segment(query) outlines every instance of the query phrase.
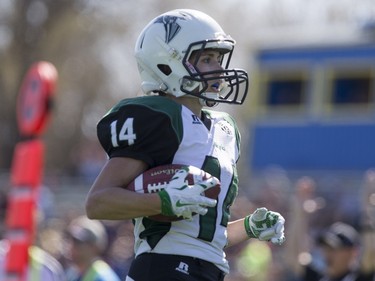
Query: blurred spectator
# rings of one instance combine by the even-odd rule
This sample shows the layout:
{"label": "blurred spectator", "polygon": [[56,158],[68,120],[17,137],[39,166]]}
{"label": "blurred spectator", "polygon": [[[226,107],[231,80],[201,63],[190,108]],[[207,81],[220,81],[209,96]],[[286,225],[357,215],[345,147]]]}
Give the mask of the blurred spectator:
{"label": "blurred spectator", "polygon": [[319,236],[316,242],[321,247],[326,265],[326,269],[324,273],[332,279],[343,279],[350,275],[351,280],[366,280],[359,277],[360,273],[357,271],[359,270],[360,238],[359,233],[350,225],[341,222],[337,222],[333,224]]}
{"label": "blurred spectator", "polygon": [[362,203],[361,205],[363,209],[362,218],[361,222],[363,227],[362,233],[362,237],[363,243],[367,246],[363,250],[363,261],[361,265],[361,270],[366,273],[375,272],[375,169],[370,169],[365,173],[364,180],[364,186],[363,190]]}
{"label": "blurred spectator", "polygon": [[63,268],[66,268],[68,264],[64,251],[66,251],[64,235],[66,227],[68,223],[61,219],[56,218],[50,219],[45,221],[39,225],[37,235],[36,244],[44,250],[55,258],[61,264]]}
{"label": "blurred spectator", "polygon": [[317,203],[314,199],[315,183],[311,178],[304,177],[297,182],[295,195],[290,205],[291,208],[289,213],[287,230],[288,240],[286,244],[286,261],[291,270],[291,274],[294,280],[318,281],[322,280],[327,281],[371,281],[375,279],[374,272],[365,272],[361,271],[361,265],[364,261],[364,256],[361,256],[361,250],[372,245],[365,245],[356,229],[348,224],[340,222],[336,222],[319,234],[314,241],[309,222],[311,216],[317,209]]}
{"label": "blurred spectator", "polygon": [[[112,230],[113,234],[112,243],[108,248],[107,255],[107,260],[110,265],[119,276],[121,280],[125,280],[127,274],[131,264],[134,258],[134,244],[133,227],[132,221],[128,220],[126,221],[121,221],[121,223],[117,224],[115,229]],[[111,229],[111,225],[106,224],[106,230]],[[113,223],[116,221],[110,221]]]}
{"label": "blurred spectator", "polygon": [[68,239],[70,243],[69,257],[72,264],[67,270],[67,275],[68,281],[120,281],[119,277],[109,265],[104,261],[102,256],[108,244],[108,239],[105,228],[101,222],[90,220],[84,216],[80,216],[72,221],[68,227]]}
{"label": "blurred spectator", "polygon": [[[63,269],[61,265],[58,261],[45,251],[40,248],[36,246],[31,246],[29,249],[29,268],[27,272],[26,281],[66,281],[65,275]],[[4,240],[0,242],[0,280],[6,280],[5,265],[5,261],[7,252],[9,248],[8,241]]]}

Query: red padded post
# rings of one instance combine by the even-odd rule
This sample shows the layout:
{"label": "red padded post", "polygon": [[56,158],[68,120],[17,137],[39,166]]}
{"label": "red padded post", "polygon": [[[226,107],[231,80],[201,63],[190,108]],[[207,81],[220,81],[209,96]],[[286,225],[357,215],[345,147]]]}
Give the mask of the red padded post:
{"label": "red padded post", "polygon": [[6,215],[6,232],[5,237],[10,246],[5,259],[5,281],[25,281],[26,276],[29,265],[29,258],[28,254],[29,248],[33,243],[36,226],[36,202],[42,180],[44,156],[44,143],[39,137],[44,132],[49,121],[53,95],[55,91],[57,79],[57,70],[50,62],[40,61],[35,63],[30,67],[23,80],[18,97],[17,106],[17,117],[19,134],[27,140],[18,143],[15,148],[11,170],[11,188],[8,198],[9,204]]}
{"label": "red padded post", "polygon": [[41,139],[35,139],[33,140],[21,142],[16,145],[13,157],[12,167],[11,174],[11,183],[13,187],[21,187],[25,186],[33,188],[41,185],[43,161],[44,157],[44,145]]}

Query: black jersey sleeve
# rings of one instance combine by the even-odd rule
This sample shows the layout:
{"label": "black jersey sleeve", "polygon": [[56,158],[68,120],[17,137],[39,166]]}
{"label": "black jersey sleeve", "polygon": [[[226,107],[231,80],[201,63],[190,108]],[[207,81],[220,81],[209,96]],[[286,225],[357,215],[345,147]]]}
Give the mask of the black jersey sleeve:
{"label": "black jersey sleeve", "polygon": [[162,100],[149,97],[125,100],[115,107],[105,116],[100,120],[97,126],[97,132],[98,138],[102,146],[110,158],[115,157],[128,157],[144,161],[151,167],[171,163],[181,140],[182,125],[180,108],[176,103]]}

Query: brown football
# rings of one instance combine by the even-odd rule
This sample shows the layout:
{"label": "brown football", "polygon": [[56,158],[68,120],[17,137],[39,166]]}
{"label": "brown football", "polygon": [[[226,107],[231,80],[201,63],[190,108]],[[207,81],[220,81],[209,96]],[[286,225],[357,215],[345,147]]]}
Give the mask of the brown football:
{"label": "brown football", "polygon": [[[153,193],[158,192],[165,188],[176,172],[177,171],[184,167],[189,167],[189,172],[186,179],[188,185],[193,185],[198,182],[212,177],[210,174],[196,167],[187,165],[175,164],[164,165],[155,167],[146,171],[133,180],[127,187],[127,189],[135,192],[142,193]],[[159,214],[159,215],[150,216],[149,219],[164,222],[168,222],[180,220],[183,218],[175,216],[167,216]],[[217,185],[205,191],[203,195],[212,199],[217,199],[220,192],[220,185]]]}

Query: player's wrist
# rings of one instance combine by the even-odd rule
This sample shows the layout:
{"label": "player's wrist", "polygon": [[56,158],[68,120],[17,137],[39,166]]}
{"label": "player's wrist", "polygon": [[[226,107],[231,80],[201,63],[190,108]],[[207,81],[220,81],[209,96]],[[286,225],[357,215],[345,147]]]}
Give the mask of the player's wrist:
{"label": "player's wrist", "polygon": [[161,190],[161,191],[157,193],[159,195],[161,203],[161,213],[162,215],[171,216],[175,215],[173,211],[172,206],[171,200],[169,194],[165,190]]}
{"label": "player's wrist", "polygon": [[257,238],[252,231],[250,225],[250,221],[249,223],[251,215],[249,215],[244,218],[244,226],[246,233],[249,238]]}

